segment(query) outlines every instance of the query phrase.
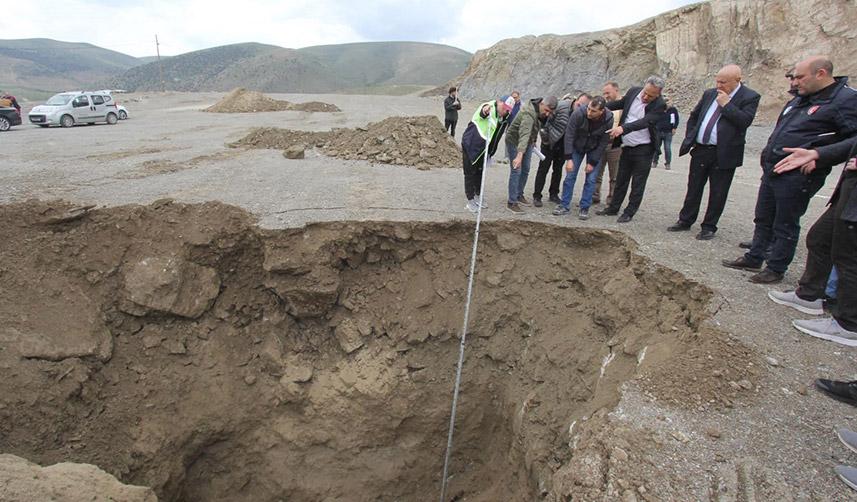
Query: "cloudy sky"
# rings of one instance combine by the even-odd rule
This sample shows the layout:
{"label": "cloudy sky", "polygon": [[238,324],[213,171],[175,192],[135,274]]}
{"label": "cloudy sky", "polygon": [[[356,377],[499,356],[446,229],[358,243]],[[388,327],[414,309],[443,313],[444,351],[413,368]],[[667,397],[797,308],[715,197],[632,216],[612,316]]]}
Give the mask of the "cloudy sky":
{"label": "cloudy sky", "polygon": [[138,57],[154,55],[154,34],[159,36],[162,54],[173,55],[219,45],[252,41],[294,48],[316,45],[366,41],[408,40],[449,44],[472,52],[506,38],[548,33],[564,34],[599,30],[630,24],[680,6],[690,4],[693,0],[671,0],[543,1],[533,4],[520,0],[470,0],[421,2],[417,0],[288,0],[245,0],[230,2],[213,2],[209,0],[14,0],[3,2],[5,14],[0,19],[0,37],[8,39],[27,38],[50,38],[63,41],[86,42]]}

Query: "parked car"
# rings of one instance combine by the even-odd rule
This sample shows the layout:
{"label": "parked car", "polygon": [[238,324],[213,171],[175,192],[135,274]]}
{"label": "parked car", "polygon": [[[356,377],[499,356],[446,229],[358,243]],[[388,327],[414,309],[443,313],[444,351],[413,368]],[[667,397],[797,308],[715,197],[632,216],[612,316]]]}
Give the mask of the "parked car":
{"label": "parked car", "polygon": [[22,123],[20,112],[13,107],[0,107],[0,132],[8,131],[12,126],[19,125]]}
{"label": "parked car", "polygon": [[34,107],[30,112],[28,116],[31,123],[43,127],[47,127],[51,125],[59,125],[63,127],[71,127],[76,124],[92,124],[98,122],[105,122],[109,124],[116,124],[119,119],[118,109],[110,95],[98,92],[82,91],[74,91],[57,94],[50,98],[45,104]]}

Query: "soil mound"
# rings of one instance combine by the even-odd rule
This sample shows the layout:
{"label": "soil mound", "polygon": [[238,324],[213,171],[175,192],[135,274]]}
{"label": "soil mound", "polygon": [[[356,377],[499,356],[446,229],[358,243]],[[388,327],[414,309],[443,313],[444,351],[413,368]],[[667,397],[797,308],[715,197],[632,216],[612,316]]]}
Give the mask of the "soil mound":
{"label": "soil mound", "polygon": [[[65,502],[158,502],[154,493],[150,488],[123,485],[112,476],[104,472],[96,466],[84,464],[62,463],[45,467],[34,464],[13,455],[0,454],[0,500],[7,502],[15,502],[61,500]],[[55,498],[59,495],[61,499]]]}
{"label": "soil mound", "polygon": [[241,113],[283,111],[331,112],[337,112],[341,111],[336,105],[315,101],[303,103],[292,103],[288,101],[276,100],[256,91],[249,91],[243,88],[237,88],[229,93],[217,103],[203,110],[207,112],[224,113]]}
{"label": "soil mound", "polygon": [[392,117],[354,129],[336,128],[327,132],[313,132],[274,128],[260,128],[252,130],[248,135],[230,146],[234,147],[287,149],[294,146],[306,148],[316,147],[326,155],[349,160],[365,160],[376,163],[412,166],[422,169],[437,167],[459,167],[461,160],[461,152],[459,147],[445,131],[438,118],[434,116],[417,116],[413,117]]}
{"label": "soil mound", "polygon": [[[61,462],[95,464],[124,483],[151,487],[164,501],[428,500],[439,488],[472,234],[470,223],[330,223],[285,230],[260,230],[244,211],[217,203],[186,205],[164,200],[152,204],[75,212],[62,205],[33,202],[0,207],[0,315],[0,449],[45,465]],[[589,440],[618,401],[620,385],[648,374],[683,383],[676,406],[698,406],[682,398],[715,388],[734,405],[750,392],[725,380],[756,378],[740,373],[741,363],[725,378],[712,378],[692,362],[722,357],[721,333],[699,329],[710,291],[634,254],[631,241],[611,232],[487,221],[483,228],[451,476],[452,501],[604,500],[611,482],[601,442]],[[629,442],[623,476],[643,483],[666,500],[681,500],[686,484],[663,467],[648,475],[659,458],[656,445]],[[38,337],[45,346],[107,336],[111,343],[65,354],[30,352],[27,341]],[[698,353],[682,364],[690,346]]]}

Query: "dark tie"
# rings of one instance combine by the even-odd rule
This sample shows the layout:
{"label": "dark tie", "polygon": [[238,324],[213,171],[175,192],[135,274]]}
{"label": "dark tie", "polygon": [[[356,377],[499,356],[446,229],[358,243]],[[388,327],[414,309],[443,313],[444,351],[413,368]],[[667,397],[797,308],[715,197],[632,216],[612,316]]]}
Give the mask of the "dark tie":
{"label": "dark tie", "polygon": [[721,113],[721,107],[718,105],[707,123],[703,133],[702,142],[704,144],[709,144],[712,132],[715,125]]}

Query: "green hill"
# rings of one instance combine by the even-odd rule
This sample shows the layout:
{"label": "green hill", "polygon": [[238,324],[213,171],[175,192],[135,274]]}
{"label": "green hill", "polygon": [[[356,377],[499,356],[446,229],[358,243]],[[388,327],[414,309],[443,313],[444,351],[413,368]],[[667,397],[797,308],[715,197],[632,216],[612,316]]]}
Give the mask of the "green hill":
{"label": "green hill", "polygon": [[0,89],[10,90],[21,98],[37,100],[63,90],[110,87],[138,91],[160,90],[162,74],[166,89],[181,91],[226,91],[238,87],[265,92],[334,92],[398,94],[412,92],[426,86],[437,86],[463,73],[472,57],[470,53],[446,45],[412,42],[379,42],[316,46],[299,49],[291,49],[256,43],[244,43],[216,47],[163,58],[160,64],[152,57],[137,58],[84,43],[73,43],[44,39],[0,40]]}
{"label": "green hill", "polygon": [[[175,56],[163,62],[164,79],[168,90],[193,91],[224,91],[239,87],[266,92],[336,92],[438,85],[460,74],[467,67],[471,55],[465,51],[444,45],[412,42],[374,42],[336,45],[316,46],[296,50],[258,44],[243,44],[217,47]],[[139,91],[160,89],[159,70],[156,63],[149,63],[129,70],[112,82],[110,86]]]}
{"label": "green hill", "polygon": [[138,59],[118,52],[105,49],[86,43],[72,43],[46,39],[19,39],[17,40],[0,40],[0,87],[16,92],[23,98],[42,95],[64,90],[87,87],[96,82],[108,79],[140,63]]}

